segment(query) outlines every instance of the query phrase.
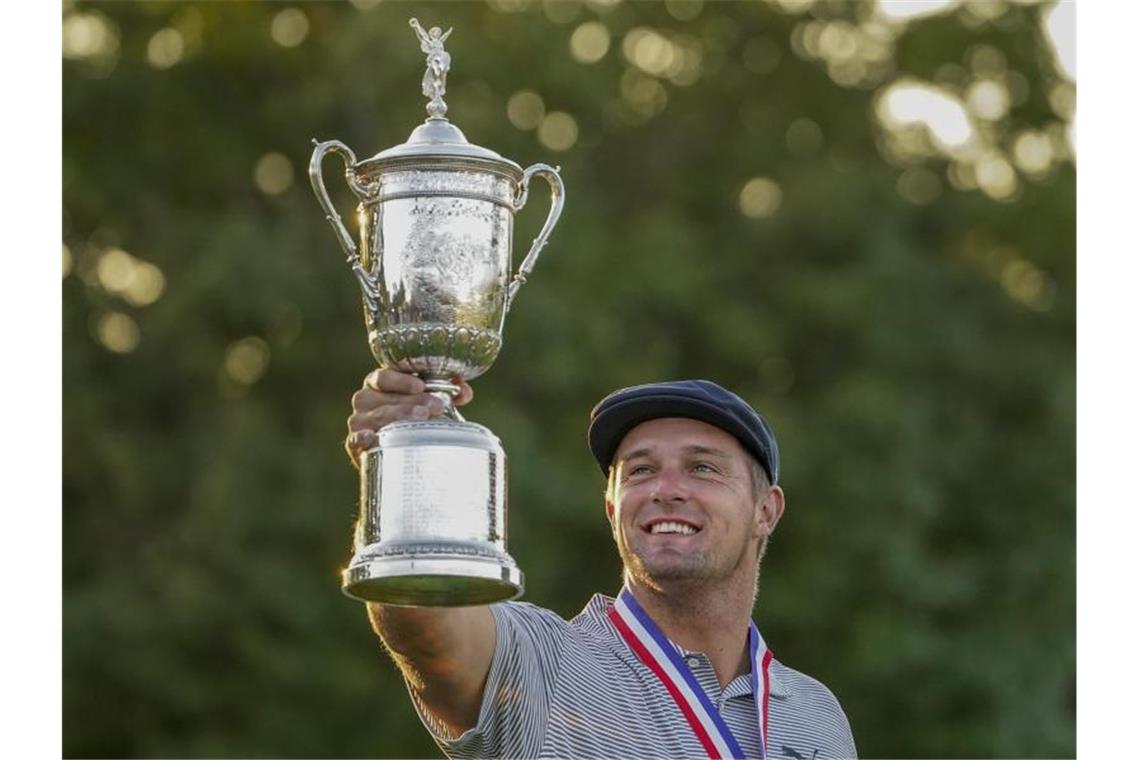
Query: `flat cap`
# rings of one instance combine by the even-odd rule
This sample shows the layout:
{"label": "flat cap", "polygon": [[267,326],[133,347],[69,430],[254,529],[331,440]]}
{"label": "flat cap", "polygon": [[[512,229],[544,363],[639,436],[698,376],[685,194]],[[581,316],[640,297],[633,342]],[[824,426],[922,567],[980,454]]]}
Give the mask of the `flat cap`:
{"label": "flat cap", "polygon": [[737,395],[708,380],[698,379],[645,384],[621,389],[603,398],[591,411],[588,435],[589,446],[604,474],[608,472],[620,442],[628,432],[638,425],[651,419],[676,417],[696,419],[713,425],[733,435],[750,454],[755,457],[766,472],[770,482],[776,485],[779,472],[779,453],[775,436],[770,426],[754,408]]}

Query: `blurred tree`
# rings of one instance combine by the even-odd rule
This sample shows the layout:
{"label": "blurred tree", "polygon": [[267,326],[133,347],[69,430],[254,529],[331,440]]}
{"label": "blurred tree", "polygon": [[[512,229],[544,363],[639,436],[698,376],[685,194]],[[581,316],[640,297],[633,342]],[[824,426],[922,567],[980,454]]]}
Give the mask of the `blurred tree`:
{"label": "blurred tree", "polygon": [[[565,213],[506,327],[505,347],[469,412],[501,436],[511,461],[511,551],[527,573],[528,599],[572,616],[592,591],[616,591],[619,567],[601,512],[602,481],[583,443],[587,411],[605,393],[624,384],[688,376],[709,376],[743,393],[771,419],[783,445],[789,511],[767,557],[757,617],[780,659],[827,682],[845,705],[864,756],[1071,756],[1075,754],[1074,333],[1075,172],[1068,132],[1076,94],[1066,50],[1048,30],[1072,8],[1026,2],[661,2],[351,3],[64,3],[64,743],[67,756],[437,756],[358,605],[339,595],[337,571],[347,559],[358,486],[341,448],[348,398],[370,367],[354,284],[303,178],[312,138],[341,138],[363,157],[403,141],[423,116],[422,57],[406,19],[452,27],[448,113],[470,138],[520,162],[560,163],[569,194]],[[538,198],[516,220],[518,243],[529,240],[546,210]]]}

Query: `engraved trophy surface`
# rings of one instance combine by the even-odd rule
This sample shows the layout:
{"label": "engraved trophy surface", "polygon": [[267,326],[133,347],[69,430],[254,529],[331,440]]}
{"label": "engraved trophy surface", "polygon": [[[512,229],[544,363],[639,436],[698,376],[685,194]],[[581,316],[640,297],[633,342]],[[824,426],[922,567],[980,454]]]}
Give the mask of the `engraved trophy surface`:
{"label": "engraved trophy surface", "polygon": [[[342,589],[353,598],[397,605],[454,606],[485,604],[519,596],[524,577],[506,550],[506,465],[499,439],[484,426],[463,420],[451,401],[459,389],[452,378],[473,379],[488,370],[500,352],[504,319],[561,213],[565,193],[557,169],[542,163],[523,168],[493,151],[470,143],[447,118],[443,97],[452,58],[443,45],[452,30],[425,29],[414,18],[410,21],[428,62],[422,83],[429,118],[403,143],[359,162],[351,149],[337,140],[316,143],[309,169],[311,184],[362,291],[365,321],[371,350],[379,365],[417,374],[445,406],[442,420],[393,422],[380,430],[377,445],[360,457],[360,511],[354,539],[354,556],[342,575]],[[514,277],[510,277],[514,213],[525,205],[531,178],[544,178],[551,186],[551,207],[544,224]],[[358,198],[359,248],[332,205],[321,175],[322,160],[331,152],[343,160],[347,185]]]}

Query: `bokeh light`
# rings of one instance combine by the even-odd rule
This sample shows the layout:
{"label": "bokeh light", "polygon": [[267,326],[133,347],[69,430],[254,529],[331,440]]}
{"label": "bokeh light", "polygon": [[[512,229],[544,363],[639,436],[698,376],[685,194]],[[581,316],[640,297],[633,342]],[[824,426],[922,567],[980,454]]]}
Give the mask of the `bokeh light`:
{"label": "bokeh light", "polygon": [[534,0],[487,0],[488,6],[500,13],[521,13],[526,11],[534,4]]}
{"label": "bokeh light", "polygon": [[925,167],[918,166],[907,169],[901,173],[897,183],[897,191],[904,200],[916,205],[929,205],[940,197],[942,189],[942,184],[938,175]]}
{"label": "bokeh light", "polygon": [[974,130],[963,104],[951,91],[912,79],[905,79],[892,84],[879,98],[876,109],[879,119],[890,128],[917,124],[925,127],[938,146],[949,152],[963,148],[969,144],[974,137]]}
{"label": "bokeh light", "polygon": [[978,44],[970,47],[967,57],[971,70],[976,74],[983,77],[988,76],[996,76],[1004,73],[1008,65],[1004,54],[994,46],[986,44]]}
{"label": "bokeh light", "polygon": [[1045,272],[1025,258],[1013,258],[1001,269],[1000,280],[1001,286],[1011,298],[1036,311],[1048,311],[1055,301],[1055,283]]}
{"label": "bokeh light", "polygon": [[670,16],[679,21],[691,21],[700,15],[704,5],[703,0],[665,0],[664,4],[667,12]]}
{"label": "bokeh light", "polygon": [[260,157],[255,165],[253,174],[254,182],[258,189],[268,195],[281,195],[293,187],[294,175],[292,163],[285,155],[275,152],[270,152]]}
{"label": "bokeh light", "polygon": [[578,138],[578,128],[576,120],[570,114],[559,111],[555,111],[546,115],[539,126],[537,134],[540,143],[554,151],[566,151],[576,143]]}
{"label": "bokeh light", "polygon": [[118,35],[112,23],[101,14],[94,12],[77,12],[69,14],[64,18],[62,28],[62,56],[69,59],[89,59],[107,55],[118,50]]}
{"label": "bokeh light", "polygon": [[1054,156],[1051,140],[1047,135],[1036,131],[1028,130],[1019,134],[1014,143],[1012,155],[1017,168],[1029,175],[1040,175],[1048,171],[1051,167]]}
{"label": "bokeh light", "polygon": [[507,112],[508,118],[512,125],[521,130],[532,130],[537,128],[542,122],[545,115],[545,105],[540,95],[530,90],[523,90],[513,94],[509,99],[507,105]]}
{"label": "bokeh light", "polygon": [[842,61],[851,59],[855,56],[858,48],[854,26],[842,21],[837,21],[823,25],[818,40],[818,47],[823,57],[829,60]]}
{"label": "bokeh light", "polygon": [[123,298],[131,305],[137,307],[147,306],[158,300],[165,290],[165,278],[158,266],[145,262],[139,262],[134,271],[134,276],[132,280],[122,293]]}
{"label": "bokeh light", "polygon": [[975,175],[974,165],[967,161],[954,161],[947,168],[947,178],[951,186],[956,189],[962,191],[977,189],[977,183]]}
{"label": "bokeh light", "polygon": [[823,134],[818,124],[810,118],[801,117],[792,121],[785,134],[785,141],[789,151],[793,154],[805,156],[817,153],[823,145]]}
{"label": "bokeh light", "polygon": [[112,293],[119,293],[125,290],[130,284],[134,275],[135,259],[124,250],[116,248],[105,250],[97,261],[96,270],[98,281],[105,290]]}
{"label": "bokeh light", "polygon": [[74,265],[73,257],[70,248],[65,242],[62,246],[62,261],[63,277],[67,277],[70,273]]}
{"label": "bokeh light", "polygon": [[809,11],[815,3],[815,0],[769,0],[772,5],[777,9],[789,14],[794,15]]}
{"label": "bokeh light", "polygon": [[161,270],[153,264],[139,259],[120,248],[112,247],[101,252],[96,261],[94,271],[96,281],[100,287],[110,294],[121,297],[132,306],[141,307],[151,305],[160,298],[165,288],[165,278]]}
{"label": "bokeh light", "polygon": [[95,337],[102,346],[115,353],[125,354],[133,351],[138,345],[140,338],[140,332],[137,324],[129,315],[119,312],[109,312],[98,316],[95,321],[94,328]]}
{"label": "bokeh light", "polygon": [[194,49],[200,46],[205,25],[205,20],[201,10],[194,6],[188,5],[178,10],[172,17],[170,25],[180,33],[185,44],[187,51]]}
{"label": "bokeh light", "polygon": [[[1020,172],[1033,181],[1049,176],[1055,163],[1075,158],[1072,142],[1075,125],[1075,84],[1067,79],[1048,78],[1034,85],[1043,89],[1052,111],[1060,120],[1014,131],[1015,110],[1031,102],[1032,89],[1027,75],[1011,68],[1006,53],[988,41],[968,46],[959,63],[951,61],[937,66],[932,83],[904,76],[879,90],[874,109],[883,130],[880,148],[887,158],[905,167],[938,156],[952,159],[946,170],[946,179],[955,190],[980,190],[994,200],[1009,202],[1020,198]],[[942,10],[960,7],[959,18],[967,25],[982,25],[1004,16],[1008,9],[1007,3],[942,3]],[[914,182],[915,173],[899,179],[899,193],[912,202],[922,201],[921,185]],[[806,48],[822,46],[823,22],[814,20],[803,33],[801,43]],[[918,6],[882,4],[888,16],[901,18],[920,15]],[[1052,33],[1072,42],[1071,19],[1054,24]],[[933,11],[933,4],[924,4],[923,11]]]}
{"label": "bokeh light", "polygon": [[1059,81],[1050,88],[1048,97],[1051,109],[1061,118],[1070,119],[1075,115],[1076,103],[1076,92],[1075,87],[1071,82]]}
{"label": "bokeh light", "polygon": [[262,378],[268,367],[270,359],[270,347],[264,339],[256,336],[248,336],[234,342],[227,347],[223,363],[223,368],[227,376],[232,380],[241,385],[252,385]]}
{"label": "bokeh light", "polygon": [[962,12],[959,16],[959,20],[968,27],[976,28],[1000,18],[1008,12],[1008,4],[1003,0],[964,0]]}
{"label": "bokeh light", "polygon": [[148,41],[147,48],[147,59],[151,66],[157,69],[167,69],[175,65],[182,60],[186,47],[181,32],[171,27],[166,27],[155,32]]}
{"label": "bokeh light", "polygon": [[896,23],[905,23],[915,19],[942,14],[951,11],[960,4],[960,0],[878,0],[875,4],[875,14],[885,20]]}
{"label": "bokeh light", "polygon": [[611,38],[608,28],[602,23],[598,21],[591,21],[582,24],[575,29],[571,36],[569,43],[572,58],[581,63],[594,63],[603,59],[610,47]]}
{"label": "bokeh light", "polygon": [[1013,107],[1018,107],[1023,105],[1028,101],[1030,93],[1030,86],[1028,81],[1023,74],[1015,70],[1007,70],[1000,79],[1007,90],[1010,104]]}
{"label": "bokeh light", "polygon": [[1019,184],[1016,172],[1004,156],[995,152],[987,152],[975,164],[975,176],[978,187],[993,199],[1003,201],[1011,199],[1017,192]]}
{"label": "bokeh light", "polygon": [[830,78],[838,84],[847,87],[867,87],[877,84],[893,72],[893,58],[895,39],[900,30],[884,22],[872,21],[856,24],[842,19],[830,20],[814,20],[801,23],[794,28],[791,39],[793,51],[801,58],[822,61]]}
{"label": "bokeh light", "polygon": [[595,12],[602,14],[608,14],[618,7],[622,0],[586,0],[587,6]]}
{"label": "bokeh light", "polygon": [[678,86],[688,86],[694,84],[700,79],[704,66],[704,58],[703,49],[700,41],[689,35],[679,34],[674,37],[675,53],[673,63],[666,72],[666,77],[669,81]]}
{"label": "bokeh light", "polygon": [[275,43],[283,47],[295,47],[301,44],[308,35],[310,26],[307,16],[299,8],[287,8],[278,12],[272,19],[270,27],[270,34]]}
{"label": "bokeh light", "polygon": [[644,27],[634,27],[623,37],[622,50],[626,59],[646,73],[657,76],[664,76],[672,68],[677,51],[671,40],[654,30]]}
{"label": "bokeh light", "polygon": [[680,86],[687,86],[695,83],[700,77],[703,65],[703,47],[701,41],[691,35],[681,34],[668,35],[647,27],[634,27],[622,39],[622,50],[624,57],[640,71],[655,77],[666,78]]}
{"label": "bokeh light", "polygon": [[782,192],[779,185],[774,181],[765,177],[756,177],[749,180],[742,188],[739,195],[739,206],[742,214],[751,218],[763,218],[772,216],[780,207],[782,200]]}
{"label": "bokeh light", "polygon": [[582,6],[579,0],[543,0],[542,7],[544,15],[552,22],[560,24],[565,24],[574,21],[580,14],[582,10]]}
{"label": "bokeh light", "polygon": [[668,102],[668,93],[664,86],[656,79],[646,75],[634,68],[628,68],[623,73],[619,83],[619,88],[624,101],[639,118],[646,119],[650,118],[663,111]]}
{"label": "bokeh light", "polygon": [[1010,105],[1009,93],[1003,84],[996,80],[978,80],[970,86],[966,94],[966,101],[971,112],[980,118],[989,121],[996,121],[1002,119],[1008,114]]}

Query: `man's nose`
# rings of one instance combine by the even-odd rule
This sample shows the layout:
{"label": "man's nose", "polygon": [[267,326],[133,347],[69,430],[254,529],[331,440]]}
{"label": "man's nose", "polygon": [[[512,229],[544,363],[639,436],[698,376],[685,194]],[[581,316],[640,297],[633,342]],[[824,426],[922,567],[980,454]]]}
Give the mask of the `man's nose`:
{"label": "man's nose", "polygon": [[654,487],[651,494],[652,499],[657,502],[678,501],[686,500],[688,496],[688,489],[682,472],[673,467],[664,467],[658,473],[654,481]]}

